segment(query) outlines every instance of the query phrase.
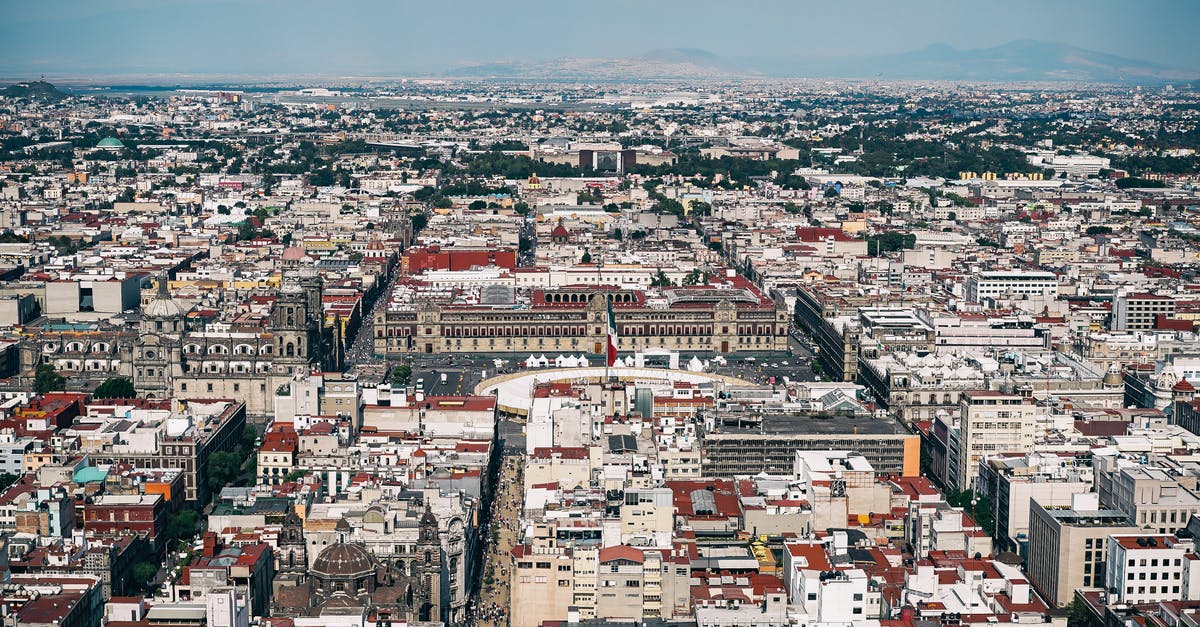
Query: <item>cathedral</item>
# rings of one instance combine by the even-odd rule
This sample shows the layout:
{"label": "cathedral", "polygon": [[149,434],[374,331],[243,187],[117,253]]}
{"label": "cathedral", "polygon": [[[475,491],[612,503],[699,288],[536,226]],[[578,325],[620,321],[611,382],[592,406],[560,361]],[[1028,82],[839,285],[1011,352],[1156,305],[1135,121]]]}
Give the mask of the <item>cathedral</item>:
{"label": "cathedral", "polygon": [[283,524],[278,543],[277,557],[280,564],[275,581],[271,615],[275,616],[300,617],[361,616],[377,623],[390,622],[448,622],[442,606],[443,552],[437,517],[426,507],[420,519],[417,541],[411,552],[406,552],[403,559],[380,559],[359,542],[352,541],[349,536],[350,527],[344,519],[339,522],[336,541],[322,548],[309,567],[302,520],[294,512],[289,514]]}
{"label": "cathedral", "polygon": [[274,392],[297,375],[337,362],[337,348],[323,322],[321,278],[310,269],[303,268],[286,274],[278,291],[274,293],[269,318],[258,321],[235,318],[230,320],[209,319],[177,302],[168,291],[166,274],[159,275],[153,296],[143,303],[140,318],[129,319],[124,327],[107,323],[84,327],[48,324],[25,335],[22,344],[22,369],[29,371],[46,362],[62,373],[99,378],[124,377],[131,379],[139,395],[150,398],[206,399],[225,398],[244,400],[250,415],[266,415],[273,411]]}

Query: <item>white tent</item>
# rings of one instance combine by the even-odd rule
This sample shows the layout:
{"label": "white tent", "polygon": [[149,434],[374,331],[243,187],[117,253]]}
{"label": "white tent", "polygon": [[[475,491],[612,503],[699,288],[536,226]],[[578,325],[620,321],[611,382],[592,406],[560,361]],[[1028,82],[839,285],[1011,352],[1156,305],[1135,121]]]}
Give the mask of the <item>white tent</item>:
{"label": "white tent", "polygon": [[574,367],[574,358],[561,354],[554,359],[554,363],[555,367],[559,368],[568,367]]}
{"label": "white tent", "polygon": [[530,354],[528,358],[524,362],[524,366],[528,368],[533,368],[538,367],[539,363],[537,358],[534,355]]}
{"label": "white tent", "polygon": [[537,357],[537,363],[539,367],[546,367],[550,365],[550,361],[543,353]]}
{"label": "white tent", "polygon": [[687,365],[687,370],[695,372],[700,372],[704,371],[705,364],[697,357],[693,355],[693,358],[689,361]]}

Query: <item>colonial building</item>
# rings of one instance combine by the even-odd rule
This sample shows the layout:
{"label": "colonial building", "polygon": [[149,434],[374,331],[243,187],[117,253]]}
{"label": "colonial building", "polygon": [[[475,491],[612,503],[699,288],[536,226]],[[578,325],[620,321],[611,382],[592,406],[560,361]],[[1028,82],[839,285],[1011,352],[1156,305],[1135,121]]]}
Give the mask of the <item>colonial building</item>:
{"label": "colonial building", "polygon": [[417,542],[411,551],[403,552],[405,559],[382,558],[373,553],[363,543],[350,540],[350,526],[343,520],[338,526],[338,540],[321,550],[309,568],[302,566],[305,550],[297,516],[288,515],[280,538],[281,568],[276,582],[271,615],[289,617],[324,617],[366,614],[382,621],[448,622],[443,592],[443,548],[439,539],[439,524],[436,516],[427,507],[420,518]]}
{"label": "colonial building", "polygon": [[268,299],[271,314],[264,320],[207,321],[173,298],[168,290],[166,274],[159,276],[154,295],[143,304],[140,319],[131,319],[123,326],[111,324],[68,325],[46,324],[25,334],[22,343],[22,370],[30,371],[43,362],[52,365],[60,372],[102,380],[111,377],[131,378],[139,395],[149,398],[209,399],[216,398],[237,398],[245,401],[249,415],[264,415],[273,411],[273,392],[294,375],[336,361],[329,331],[323,323],[321,278],[301,270],[287,276],[280,290]]}
{"label": "colonial building", "polygon": [[619,351],[633,351],[653,348],[724,353],[786,350],[788,314],[782,302],[771,301],[746,280],[734,277],[729,284],[645,290],[623,289],[611,286],[572,286],[554,289],[512,290],[501,286],[468,294],[458,290],[427,290],[420,284],[401,285],[385,310],[375,315],[375,353],[391,357],[409,353],[482,352],[602,351],[607,333],[607,312],[610,301],[617,326]]}

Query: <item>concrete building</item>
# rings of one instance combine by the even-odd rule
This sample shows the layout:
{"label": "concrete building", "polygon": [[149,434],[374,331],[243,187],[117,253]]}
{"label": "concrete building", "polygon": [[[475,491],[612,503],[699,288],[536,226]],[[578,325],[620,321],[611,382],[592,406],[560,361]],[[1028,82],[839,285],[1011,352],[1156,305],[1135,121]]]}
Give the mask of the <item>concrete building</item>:
{"label": "concrete building", "polygon": [[1029,505],[1029,533],[1026,554],[1027,571],[1031,581],[1049,602],[1059,606],[1067,605],[1073,600],[1075,589],[1105,587],[1106,581],[1109,535],[1114,534],[1136,533],[1137,529],[1123,512],[1101,508],[1095,495],[1081,494],[1075,496],[1070,506],[1044,506],[1033,498]]}
{"label": "concrete building", "polygon": [[961,442],[956,461],[958,470],[956,488],[961,491],[974,488],[981,461],[997,453],[1026,451],[1032,449],[1034,442],[1036,413],[1037,409],[1032,400],[1022,396],[989,390],[969,390],[961,393],[959,407],[961,418]]}
{"label": "concrete building", "polygon": [[1093,489],[1094,473],[1089,459],[1066,454],[1017,453],[1013,455],[1001,455],[982,460],[976,485],[979,495],[986,498],[991,505],[995,529],[994,536],[1000,546],[1011,548],[1026,555],[1028,539],[1031,498],[1045,507],[1070,506],[1076,494],[1090,493]]}
{"label": "concrete building", "polygon": [[1042,271],[986,271],[971,275],[966,284],[966,301],[979,304],[984,299],[994,300],[1009,299],[1026,299],[1043,298],[1052,300],[1058,296],[1058,279],[1053,273]]}
{"label": "concrete building", "polygon": [[1157,320],[1160,315],[1169,318],[1175,314],[1176,308],[1176,298],[1146,293],[1121,293],[1114,298],[1111,325],[1112,331],[1139,331],[1157,328]]}
{"label": "concrete building", "polygon": [[1109,551],[1105,585],[1112,596],[1109,601],[1132,604],[1142,604],[1173,600],[1200,600],[1200,560],[1195,560],[1195,545],[1192,539],[1185,540],[1171,534],[1113,534],[1109,541]]}
{"label": "concrete building", "polygon": [[725,422],[719,426],[714,422],[707,424],[701,435],[702,475],[708,477],[748,476],[764,472],[771,474],[787,474],[793,471],[796,450],[845,450],[860,453],[877,472],[913,476],[919,474],[920,439],[891,419],[859,418],[815,412],[805,412],[794,415],[777,415],[740,416],[736,422]]}

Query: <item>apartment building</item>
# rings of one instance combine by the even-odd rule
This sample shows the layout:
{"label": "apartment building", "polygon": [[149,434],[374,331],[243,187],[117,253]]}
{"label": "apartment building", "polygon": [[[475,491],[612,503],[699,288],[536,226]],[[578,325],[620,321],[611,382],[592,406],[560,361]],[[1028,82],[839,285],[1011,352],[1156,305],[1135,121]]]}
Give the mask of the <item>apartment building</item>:
{"label": "apartment building", "polygon": [[1200,598],[1200,560],[1196,560],[1194,540],[1185,540],[1170,534],[1131,534],[1110,535],[1106,582],[1111,601],[1130,604],[1154,603],[1172,600],[1195,600]]}
{"label": "apartment building", "polygon": [[1111,330],[1116,331],[1142,331],[1156,328],[1158,316],[1172,317],[1176,310],[1176,301],[1174,297],[1157,295],[1149,293],[1121,293],[1114,299],[1111,323]]}
{"label": "apartment building", "polygon": [[959,490],[973,489],[979,472],[980,461],[999,453],[1031,450],[1034,444],[1036,408],[1031,399],[1019,395],[989,390],[966,390],[960,394],[959,410],[961,417],[960,446],[957,456],[957,483],[955,487]]}

